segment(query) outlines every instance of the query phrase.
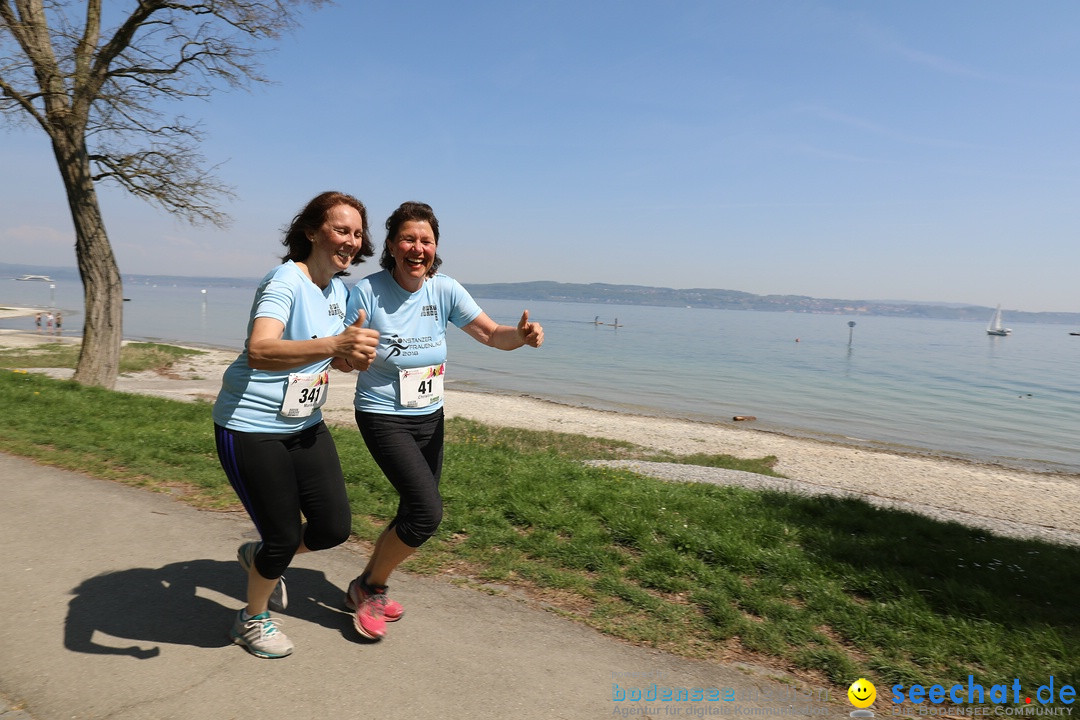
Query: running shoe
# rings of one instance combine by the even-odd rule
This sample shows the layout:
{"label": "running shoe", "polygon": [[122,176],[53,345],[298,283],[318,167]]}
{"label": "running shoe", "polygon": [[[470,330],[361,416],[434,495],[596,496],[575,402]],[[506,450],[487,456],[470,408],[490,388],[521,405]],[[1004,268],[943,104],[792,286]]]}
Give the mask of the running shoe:
{"label": "running shoe", "polygon": [[[371,594],[370,592],[365,592],[365,584],[361,576],[354,579],[350,584],[344,601],[347,608],[351,610],[355,611],[367,596]],[[403,608],[401,604],[386,596],[383,613],[385,622],[394,622],[400,619],[403,614]]]}
{"label": "running shoe", "polygon": [[[237,559],[245,573],[249,574],[253,565],[255,556],[262,544],[261,541],[250,541],[239,546],[237,553]],[[283,575],[269,597],[268,608],[276,612],[282,612],[286,609],[288,601],[287,591],[284,580]]]}
{"label": "running shoe", "polygon": [[244,621],[242,609],[237,614],[229,634],[234,643],[244,646],[252,654],[262,658],[278,658],[290,655],[294,648],[293,644],[281,630],[281,620],[270,616],[269,612],[263,612]]}
{"label": "running shoe", "polygon": [[353,615],[353,623],[356,630],[361,636],[373,640],[378,640],[384,637],[386,628],[385,607],[387,599],[385,586],[381,587],[367,586],[364,590],[362,599],[359,603]]}

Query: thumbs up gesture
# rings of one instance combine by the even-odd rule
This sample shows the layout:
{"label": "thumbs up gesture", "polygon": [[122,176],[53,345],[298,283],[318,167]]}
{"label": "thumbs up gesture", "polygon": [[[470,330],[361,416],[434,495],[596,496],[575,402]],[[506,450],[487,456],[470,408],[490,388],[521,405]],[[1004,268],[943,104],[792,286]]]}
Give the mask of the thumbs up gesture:
{"label": "thumbs up gesture", "polygon": [[366,370],[374,359],[380,336],[376,329],[362,327],[367,318],[365,311],[361,309],[356,320],[337,336],[337,350],[334,357],[344,359],[352,369]]}
{"label": "thumbs up gesture", "polygon": [[543,329],[539,322],[529,322],[529,311],[526,309],[523,313],[517,325],[517,334],[523,343],[535,348],[539,348],[543,344],[544,334]]}

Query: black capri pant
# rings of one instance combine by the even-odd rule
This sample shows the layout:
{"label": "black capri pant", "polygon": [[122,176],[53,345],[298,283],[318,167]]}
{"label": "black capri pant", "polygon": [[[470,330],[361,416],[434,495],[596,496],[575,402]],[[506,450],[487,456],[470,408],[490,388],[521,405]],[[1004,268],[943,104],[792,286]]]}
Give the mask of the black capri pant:
{"label": "black capri pant", "polygon": [[[291,434],[276,434],[236,432],[215,424],[215,437],[219,459],[230,483],[256,526],[263,543],[253,562],[260,575],[268,579],[281,577],[302,541],[309,550],[322,550],[341,544],[350,536],[352,518],[340,462],[333,439],[323,422]],[[304,531],[301,515],[308,521]]]}
{"label": "black capri pant", "polygon": [[444,444],[444,411],[440,408],[434,412],[426,415],[396,415],[355,411],[356,423],[371,455],[399,494],[400,499],[397,513],[391,524],[401,541],[411,547],[419,547],[437,531],[443,517],[443,503],[439,490]]}

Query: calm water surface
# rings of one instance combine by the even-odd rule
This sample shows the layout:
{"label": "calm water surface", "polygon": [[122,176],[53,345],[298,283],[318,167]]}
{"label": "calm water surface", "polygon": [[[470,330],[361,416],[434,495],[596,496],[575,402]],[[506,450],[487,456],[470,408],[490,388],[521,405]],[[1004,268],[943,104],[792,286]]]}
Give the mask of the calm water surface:
{"label": "calm water surface", "polygon": [[[916,452],[927,452],[1043,470],[1080,473],[1080,366],[1080,338],[1068,335],[1072,327],[1013,323],[1012,337],[987,337],[982,323],[883,317],[855,317],[699,309],[477,299],[490,316],[507,325],[516,322],[525,306],[546,327],[544,348],[504,353],[481,346],[463,333],[450,334],[448,382],[463,388],[520,394],[595,408],[730,424],[734,415],[756,415],[753,428]],[[240,350],[256,280],[247,287],[126,282],[125,336]],[[65,308],[65,335],[81,333],[81,286],[76,282],[48,284],[0,280],[0,304]],[[0,326],[33,330],[32,318],[3,321]]]}

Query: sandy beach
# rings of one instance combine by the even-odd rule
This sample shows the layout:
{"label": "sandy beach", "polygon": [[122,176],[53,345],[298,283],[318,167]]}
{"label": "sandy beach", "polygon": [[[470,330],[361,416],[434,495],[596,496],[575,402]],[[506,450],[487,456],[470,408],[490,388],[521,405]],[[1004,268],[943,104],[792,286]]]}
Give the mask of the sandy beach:
{"label": "sandy beach", "polygon": [[[1031,472],[940,457],[897,454],[763,432],[748,425],[700,423],[593,410],[524,397],[463,391],[447,387],[445,409],[448,417],[464,417],[492,425],[580,434],[621,440],[675,454],[724,453],[740,457],[777,456],[776,470],[788,479],[783,480],[745,473],[662,463],[627,462],[636,471],[667,480],[726,483],[812,494],[855,495],[879,506],[900,508],[939,519],[958,522],[1006,536],[1036,538],[1080,547],[1080,475]],[[204,354],[177,363],[168,375],[151,372],[120,376],[116,390],[157,395],[183,400],[214,400],[222,373],[236,354],[217,350],[204,350]],[[352,427],[353,421],[351,384],[346,376],[335,374],[324,416],[328,423]],[[80,338],[0,330],[0,347],[23,347],[45,342],[78,342]],[[72,370],[33,370],[57,377],[70,377]],[[0,316],[32,312],[17,308],[2,308]]]}

